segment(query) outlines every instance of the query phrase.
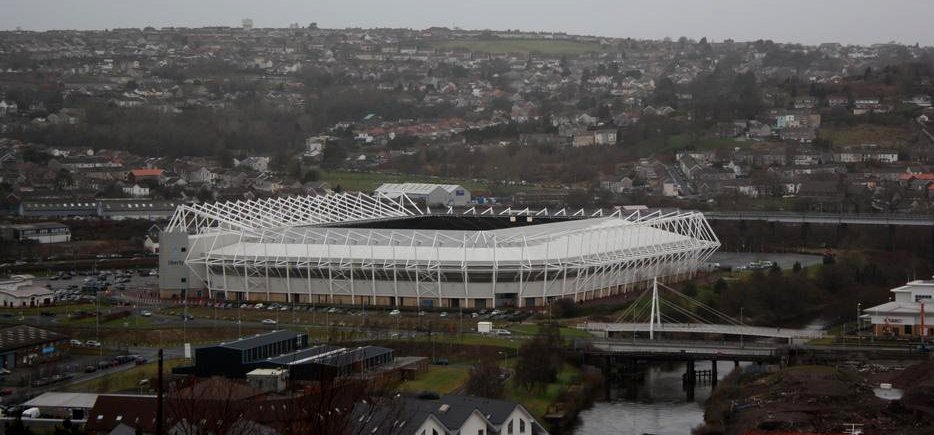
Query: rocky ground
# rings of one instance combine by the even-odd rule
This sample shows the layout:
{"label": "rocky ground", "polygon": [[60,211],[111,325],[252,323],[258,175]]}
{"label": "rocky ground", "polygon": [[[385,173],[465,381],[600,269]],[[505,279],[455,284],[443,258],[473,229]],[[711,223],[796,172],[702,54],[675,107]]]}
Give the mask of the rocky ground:
{"label": "rocky ground", "polygon": [[[694,432],[698,434],[730,434],[807,433],[840,434],[851,424],[861,425],[865,434],[934,434],[934,362],[926,362],[905,368],[894,364],[876,365],[854,363],[837,366],[798,366],[757,373],[733,373],[723,381],[708,402],[705,415],[706,425]],[[899,400],[886,400],[876,397],[873,391],[882,382],[892,383],[895,388],[902,389],[905,395]]]}

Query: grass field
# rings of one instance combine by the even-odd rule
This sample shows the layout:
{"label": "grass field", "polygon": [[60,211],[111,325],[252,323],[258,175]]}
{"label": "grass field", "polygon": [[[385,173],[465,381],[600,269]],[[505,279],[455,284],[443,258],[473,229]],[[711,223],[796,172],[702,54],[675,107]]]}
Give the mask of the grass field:
{"label": "grass field", "polygon": [[[104,376],[68,386],[65,390],[71,392],[104,393],[112,393],[130,390],[138,389],[141,381],[144,379],[149,379],[157,377],[157,362],[153,362],[134,367],[115,374]],[[171,369],[184,364],[184,359],[165,360],[163,371],[164,376],[170,373]]]}
{"label": "grass field", "polygon": [[902,127],[887,126],[867,124],[859,124],[861,125],[838,127],[822,126],[820,133],[821,138],[829,139],[835,148],[839,146],[861,144],[878,144],[878,145],[898,147],[911,142],[913,135],[909,129]]}
{"label": "grass field", "polygon": [[351,191],[372,192],[375,188],[384,183],[418,182],[444,184],[460,184],[470,190],[484,191],[489,187],[484,183],[475,183],[468,180],[453,178],[445,178],[387,172],[366,172],[344,171],[322,171],[320,180],[330,184],[332,188],[339,186],[345,191]]}
{"label": "grass field", "polygon": [[688,133],[663,137],[659,137],[648,140],[641,141],[627,148],[633,153],[642,156],[653,154],[666,154],[691,148],[701,151],[706,150],[715,150],[734,147],[742,144],[730,138],[708,137],[703,137],[699,138],[694,142]]}
{"label": "grass field", "polygon": [[476,194],[491,191],[502,193],[512,193],[522,191],[536,190],[540,188],[533,185],[494,185],[485,181],[476,181],[458,178],[435,177],[424,175],[403,174],[392,172],[367,172],[345,171],[321,171],[321,181],[329,183],[332,189],[338,186],[344,191],[371,192],[384,183],[403,183],[408,182],[442,184],[459,184]]}
{"label": "grass field", "polygon": [[478,52],[497,53],[519,53],[526,54],[533,52],[551,55],[572,55],[603,51],[609,51],[596,42],[585,42],[554,40],[493,39],[491,40],[460,40],[440,41],[433,44],[434,47],[443,49],[460,48]]}
{"label": "grass field", "polygon": [[406,392],[434,391],[440,394],[447,394],[452,392],[461,388],[467,380],[469,376],[469,368],[461,366],[431,366],[428,372],[413,380],[407,381],[400,385],[400,390]]}
{"label": "grass field", "polygon": [[[509,328],[509,330],[515,334],[522,335],[536,335],[541,327],[536,324],[531,324],[527,325],[517,325]],[[583,338],[590,338],[593,336],[585,331],[574,328],[562,327],[559,329],[561,337],[568,338],[572,338],[576,337]]]}

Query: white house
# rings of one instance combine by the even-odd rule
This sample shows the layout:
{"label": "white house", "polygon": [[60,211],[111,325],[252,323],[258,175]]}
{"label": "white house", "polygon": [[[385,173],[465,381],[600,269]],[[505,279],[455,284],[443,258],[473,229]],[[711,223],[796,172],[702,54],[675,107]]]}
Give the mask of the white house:
{"label": "white house", "polygon": [[[382,425],[405,425],[392,433],[410,433],[416,435],[450,435],[454,434],[487,435],[548,435],[547,431],[523,406],[515,402],[460,395],[447,395],[438,397],[405,398],[399,411],[388,409],[371,418],[353,419],[358,422],[359,433],[381,433]],[[360,406],[355,412],[366,413],[365,407]],[[393,411],[402,415],[392,416]]]}
{"label": "white house", "polygon": [[[934,281],[934,277],[930,280],[919,280],[911,281],[904,285],[890,290],[892,294],[891,301],[886,303],[865,309],[861,319],[871,323],[875,335],[907,336],[934,335]],[[925,314],[922,319],[922,309]],[[924,328],[920,328],[923,323]]]}
{"label": "white house", "polygon": [[425,183],[384,183],[375,190],[375,194],[381,194],[390,198],[398,198],[404,195],[413,200],[423,202],[430,206],[434,205],[451,206],[464,206],[471,202],[471,195],[469,191],[460,185],[431,184]]}
{"label": "white house", "polygon": [[133,186],[123,188],[123,192],[127,195],[133,197],[148,197],[150,194],[150,189],[147,187],[143,187],[138,184],[134,184]]}
{"label": "white house", "polygon": [[248,167],[256,171],[261,172],[267,172],[270,160],[270,157],[258,156],[248,157],[242,160],[235,160],[235,165]]}

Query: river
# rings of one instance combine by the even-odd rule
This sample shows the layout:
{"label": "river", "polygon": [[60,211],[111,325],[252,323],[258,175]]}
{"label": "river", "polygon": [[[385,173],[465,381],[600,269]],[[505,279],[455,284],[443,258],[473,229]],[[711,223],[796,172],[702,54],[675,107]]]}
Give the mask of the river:
{"label": "river", "polygon": [[[646,434],[669,435],[689,435],[693,428],[703,423],[704,404],[710,394],[711,389],[710,385],[696,385],[694,400],[688,402],[686,394],[682,387],[682,375],[686,369],[685,363],[653,363],[642,368],[645,374],[644,379],[631,383],[629,388],[618,386],[611,388],[611,401],[596,402],[593,407],[579,414],[579,423],[574,433],[578,435],[639,435]],[[719,378],[727,375],[734,368],[733,361],[720,361],[717,366]],[[709,361],[697,361],[695,370],[709,370],[711,366]]]}

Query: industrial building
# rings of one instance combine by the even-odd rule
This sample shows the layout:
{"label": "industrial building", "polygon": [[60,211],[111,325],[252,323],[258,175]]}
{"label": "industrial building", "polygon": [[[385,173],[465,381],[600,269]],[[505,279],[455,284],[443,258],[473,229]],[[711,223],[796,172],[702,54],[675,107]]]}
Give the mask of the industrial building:
{"label": "industrial building", "polygon": [[296,381],[320,381],[364,373],[393,361],[393,350],[376,346],[365,346],[354,348],[347,348],[329,345],[322,345],[307,347],[307,335],[286,331],[276,331],[271,333],[247,338],[228,343],[196,349],[194,365],[173,369],[173,373],[201,377],[222,376],[236,378],[244,378],[257,369],[276,369],[288,371],[288,379]]}
{"label": "industrial building", "polygon": [[42,286],[34,285],[32,275],[14,275],[7,279],[0,280],[0,306],[5,307],[31,307],[51,305],[54,301],[54,293],[48,288]]}
{"label": "industrial building", "polygon": [[71,240],[71,234],[68,226],[57,222],[38,222],[40,223],[0,225],[0,241],[8,241],[23,242],[28,241],[45,244],[68,242]]}
{"label": "industrial building", "polygon": [[387,197],[393,199],[398,199],[404,196],[410,199],[424,204],[428,206],[449,206],[460,207],[468,205],[471,200],[471,193],[466,189],[459,185],[455,185],[420,183],[384,183],[375,190],[375,194]]}
{"label": "industrial building", "polygon": [[280,330],[264,334],[258,335],[220,344],[215,346],[209,346],[195,349],[195,365],[175,368],[172,373],[202,377],[219,376],[238,378],[242,378],[260,362],[304,348],[308,345],[308,335],[284,330]]}
{"label": "industrial building", "polygon": [[892,297],[891,301],[877,306],[866,308],[860,319],[864,322],[868,321],[872,325],[874,336],[934,336],[934,292],[934,277],[930,280],[917,280],[911,281],[902,286],[890,290]]}
{"label": "industrial building", "polygon": [[720,245],[701,212],[673,210],[594,211],[469,208],[431,212],[403,194],[394,198],[381,195],[334,194],[322,196],[298,196],[246,201],[181,205],[160,237],[160,289],[163,297],[202,297],[240,301],[270,301],[305,304],[337,304],[480,309],[498,307],[544,307],[560,297],[583,301],[621,294],[649,284],[654,277],[667,282],[690,277]]}
{"label": "industrial building", "polygon": [[0,329],[0,367],[7,369],[12,369],[16,367],[26,367],[58,359],[62,356],[67,343],[68,337],[55,332],[26,325],[18,325]]}

